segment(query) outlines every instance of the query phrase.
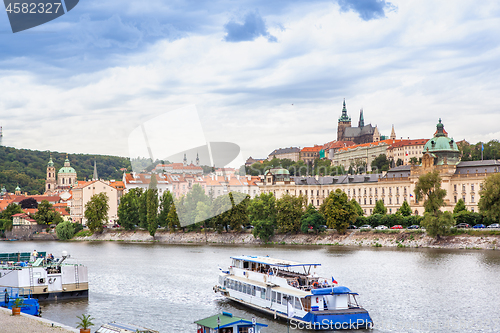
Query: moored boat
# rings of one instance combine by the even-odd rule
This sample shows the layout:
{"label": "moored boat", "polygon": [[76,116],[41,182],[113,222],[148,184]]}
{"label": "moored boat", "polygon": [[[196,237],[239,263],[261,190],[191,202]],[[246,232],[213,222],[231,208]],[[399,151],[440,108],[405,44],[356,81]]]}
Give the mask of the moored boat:
{"label": "moored boat", "polygon": [[292,328],[299,329],[329,330],[334,329],[357,329],[373,327],[373,322],[367,310],[360,306],[357,299],[358,294],[343,286],[338,286],[332,277],[332,282],[315,274],[311,269],[321,265],[320,263],[303,263],[258,256],[238,256],[232,258],[232,264],[227,271],[221,270],[218,283],[213,290],[229,299],[258,310],[280,317],[289,319]]}
{"label": "moored boat", "polygon": [[33,253],[25,252],[20,252],[16,253],[0,253],[0,290],[6,287],[20,288],[39,300],[51,300],[77,298],[84,298],[88,297],[88,276],[87,267],[78,263],[70,262],[70,256],[64,252],[60,258],[54,258],[51,254],[47,255],[46,252],[37,252]]}

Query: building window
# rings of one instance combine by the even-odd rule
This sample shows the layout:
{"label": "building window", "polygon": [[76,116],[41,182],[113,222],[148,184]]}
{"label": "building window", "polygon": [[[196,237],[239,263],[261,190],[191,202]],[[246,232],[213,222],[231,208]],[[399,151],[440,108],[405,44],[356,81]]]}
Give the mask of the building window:
{"label": "building window", "polygon": [[397,197],[396,200],[396,204],[399,204],[399,197]]}
{"label": "building window", "polygon": [[382,189],[382,195],[386,194],[385,193],[385,189],[383,187]]}
{"label": "building window", "polygon": [[369,191],[370,195],[372,195],[372,188],[370,188]]}
{"label": "building window", "polygon": [[466,201],[466,198],[464,194],[462,198],[465,204]]}
{"label": "building window", "polygon": [[357,195],[356,194],[356,192],[354,188],[353,190],[353,196]]}
{"label": "building window", "polygon": [[365,187],[364,191],[364,195],[366,195],[367,194],[366,189]]}
{"label": "building window", "polygon": [[471,184],[471,192],[474,192],[474,184]]}
{"label": "building window", "polygon": [[372,213],[372,209],[370,209],[370,216]]}
{"label": "building window", "polygon": [[389,197],[389,204],[392,204],[392,197]]}
{"label": "building window", "polygon": [[457,186],[455,183],[454,188],[454,192],[458,191],[457,190]]}
{"label": "building window", "polygon": [[471,195],[471,203],[474,203],[474,195]]}
{"label": "building window", "polygon": [[389,208],[389,214],[392,214],[392,208]]}
{"label": "building window", "polygon": [[308,190],[305,190],[305,194],[307,197],[308,194]]}
{"label": "building window", "polygon": [[366,205],[366,198],[364,198],[364,205]]}
{"label": "building window", "polygon": [[471,212],[474,212],[474,207],[471,207]]}
{"label": "building window", "polygon": [[382,199],[381,199],[384,204],[385,204],[385,201],[383,197]]}
{"label": "building window", "polygon": [[392,189],[393,188],[389,187],[389,194],[392,194]]}
{"label": "building window", "polygon": [[348,196],[350,196],[350,189],[348,189]]}
{"label": "building window", "polygon": [[372,198],[370,198],[370,205],[372,205]]}
{"label": "building window", "polygon": [[454,202],[457,203],[457,196],[454,196]]}
{"label": "building window", "polygon": [[375,195],[379,194],[378,193],[378,189],[376,187],[375,189]]}
{"label": "building window", "polygon": [[465,192],[466,190],[465,185],[466,184],[462,185],[462,191]]}
{"label": "building window", "polygon": [[317,205],[319,206],[320,205],[320,201],[318,199],[317,201]]}

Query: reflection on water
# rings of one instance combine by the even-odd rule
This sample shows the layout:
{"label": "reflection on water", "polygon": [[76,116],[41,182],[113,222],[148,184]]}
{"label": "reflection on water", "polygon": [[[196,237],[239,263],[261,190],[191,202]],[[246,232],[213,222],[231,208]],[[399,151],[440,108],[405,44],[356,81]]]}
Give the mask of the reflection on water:
{"label": "reflection on water", "polygon": [[376,327],[369,332],[494,332],[500,325],[492,314],[500,301],[500,264],[500,251],[482,251],[340,247],[296,246],[244,246],[129,244],[118,242],[67,243],[59,242],[38,243],[34,242],[0,242],[0,252],[37,250],[58,253],[66,250],[89,268],[90,290],[88,300],[67,301],[42,304],[43,316],[75,327],[76,316],[86,312],[95,318],[96,325],[111,321],[122,321],[156,329],[162,332],[195,332],[194,321],[224,310],[245,318],[257,317],[258,321],[269,325],[265,333],[287,332],[286,321],[275,321],[271,317],[226,300],[215,294],[212,289],[216,282],[219,266],[225,268],[230,264],[230,256],[245,254],[269,256],[299,261],[315,261],[323,264],[315,269],[318,274],[327,278],[334,277],[340,283],[359,293],[362,305],[370,312]]}

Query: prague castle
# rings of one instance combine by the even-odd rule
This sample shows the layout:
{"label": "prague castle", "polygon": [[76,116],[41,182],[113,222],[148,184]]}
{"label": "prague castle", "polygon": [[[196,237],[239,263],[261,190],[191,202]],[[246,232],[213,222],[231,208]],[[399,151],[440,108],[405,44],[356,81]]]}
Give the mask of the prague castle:
{"label": "prague castle", "polygon": [[[286,194],[295,195],[306,195],[307,203],[319,207],[330,192],[340,189],[347,194],[348,198],[358,201],[366,214],[371,215],[377,201],[382,200],[388,209],[388,213],[395,213],[405,200],[409,203],[415,215],[423,215],[424,211],[423,202],[419,202],[414,195],[414,190],[419,177],[424,174],[438,170],[442,181],[442,188],[446,190],[444,210],[451,211],[459,199],[463,199],[468,210],[474,212],[478,212],[478,203],[484,179],[490,174],[500,172],[500,162],[493,160],[461,162],[459,149],[453,138],[449,138],[440,119],[436,127],[437,129],[433,137],[425,143],[423,147],[421,164],[405,165],[393,168],[387,172],[370,174],[315,177],[284,177],[280,172],[280,178],[275,176],[276,172],[269,170],[260,186],[261,193],[273,193],[277,199]],[[279,169],[286,173],[286,169]]]}

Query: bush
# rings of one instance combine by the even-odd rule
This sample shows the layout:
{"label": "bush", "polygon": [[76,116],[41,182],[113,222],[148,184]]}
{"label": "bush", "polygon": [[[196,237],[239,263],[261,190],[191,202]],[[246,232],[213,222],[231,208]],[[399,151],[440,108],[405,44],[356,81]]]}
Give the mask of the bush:
{"label": "bush", "polygon": [[73,224],[73,223],[67,221],[65,222],[59,223],[56,228],[57,237],[61,240],[67,240],[71,239],[74,235],[75,234],[75,230]]}
{"label": "bush", "polygon": [[80,231],[73,236],[75,237],[88,237],[92,235],[93,233],[89,230],[82,230]]}

